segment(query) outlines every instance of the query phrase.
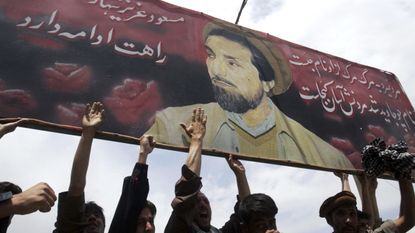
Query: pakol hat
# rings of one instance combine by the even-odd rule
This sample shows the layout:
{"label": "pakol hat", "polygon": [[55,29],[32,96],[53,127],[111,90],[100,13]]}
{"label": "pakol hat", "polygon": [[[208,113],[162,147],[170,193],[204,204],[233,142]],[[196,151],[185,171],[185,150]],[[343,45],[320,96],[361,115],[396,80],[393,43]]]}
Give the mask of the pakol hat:
{"label": "pakol hat", "polygon": [[340,206],[345,205],[352,205],[356,206],[356,198],[354,194],[348,191],[342,191],[331,197],[330,197],[324,201],[320,208],[319,212],[319,216],[324,218],[328,216],[334,210]]}
{"label": "pakol hat", "polygon": [[247,39],[249,43],[253,45],[256,49],[260,51],[272,69],[274,73],[274,77],[275,85],[270,91],[272,95],[278,95],[284,93],[290,86],[292,82],[291,71],[289,65],[287,61],[279,50],[272,46],[272,43],[269,42],[267,38],[267,34],[257,32],[250,29],[223,21],[215,20],[205,25],[203,32],[203,38],[205,42],[211,32],[218,29],[227,30],[239,34],[243,37]]}

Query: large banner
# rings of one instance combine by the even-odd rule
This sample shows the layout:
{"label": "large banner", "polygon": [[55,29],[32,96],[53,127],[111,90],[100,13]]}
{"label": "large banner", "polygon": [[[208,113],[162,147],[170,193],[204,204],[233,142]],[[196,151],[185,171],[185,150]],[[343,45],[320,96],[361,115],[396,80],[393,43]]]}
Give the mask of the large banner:
{"label": "large banner", "polygon": [[[171,149],[184,150],[190,141],[178,124],[189,122],[194,107],[202,107],[208,117],[207,130],[204,143],[205,153],[215,155],[236,154],[243,158],[258,161],[319,169],[336,169],[353,170],[362,168],[360,152],[363,146],[382,135],[388,145],[404,139],[408,144],[410,152],[415,152],[415,112],[395,75],[389,72],[369,67],[282,40],[273,36],[219,20],[206,15],[159,1],[113,0],[15,0],[0,2],[0,117],[5,119],[20,117],[36,119],[57,124],[57,130],[71,134],[71,126],[79,126],[86,103],[100,100],[106,107],[106,120],[102,129],[107,132],[108,139],[123,139],[122,135],[138,137],[146,133],[154,135],[159,143]],[[40,121],[37,128],[52,129]]]}

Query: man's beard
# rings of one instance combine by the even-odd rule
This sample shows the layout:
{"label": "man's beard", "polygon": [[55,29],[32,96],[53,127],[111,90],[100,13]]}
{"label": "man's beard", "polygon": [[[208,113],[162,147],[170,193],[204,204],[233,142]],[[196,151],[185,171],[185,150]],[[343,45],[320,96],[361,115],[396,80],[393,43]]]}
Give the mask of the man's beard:
{"label": "man's beard", "polygon": [[257,92],[253,97],[248,99],[239,93],[232,93],[223,88],[213,84],[213,90],[216,100],[221,107],[225,110],[230,112],[234,112],[239,114],[244,113],[251,109],[255,109],[260,103],[264,94],[264,90],[260,89]]}

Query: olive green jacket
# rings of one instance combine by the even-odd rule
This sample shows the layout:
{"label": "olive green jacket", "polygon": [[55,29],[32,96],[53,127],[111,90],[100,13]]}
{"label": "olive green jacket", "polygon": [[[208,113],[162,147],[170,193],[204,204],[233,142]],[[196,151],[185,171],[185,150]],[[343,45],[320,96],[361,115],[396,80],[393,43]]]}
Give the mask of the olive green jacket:
{"label": "olive green jacket", "polygon": [[229,120],[225,111],[216,103],[211,103],[207,104],[200,104],[178,107],[169,107],[157,113],[155,121],[153,125],[146,134],[153,135],[158,142],[183,146],[190,146],[190,139],[179,125],[181,123],[190,123],[193,109],[199,107],[203,108],[208,117],[206,130],[206,134],[203,141],[204,149],[214,149],[262,159],[291,161],[328,168],[353,169],[353,165],[342,152],[332,146],[294,120],[290,118],[280,111],[277,106],[273,105],[277,130],[275,137],[277,147],[276,151],[272,152],[268,155],[257,155],[247,154],[240,150],[238,136],[235,132],[235,126]]}

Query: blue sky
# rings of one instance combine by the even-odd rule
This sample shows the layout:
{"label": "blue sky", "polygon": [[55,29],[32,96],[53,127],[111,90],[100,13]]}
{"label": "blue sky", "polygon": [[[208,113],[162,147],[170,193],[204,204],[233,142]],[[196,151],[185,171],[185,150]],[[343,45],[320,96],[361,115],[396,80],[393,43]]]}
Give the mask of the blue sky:
{"label": "blue sky", "polygon": [[[411,0],[397,0],[393,1],[381,0],[316,0],[312,1],[302,0],[277,1],[269,0],[249,0],[240,20],[240,25],[271,34],[279,38],[360,63],[392,72],[398,77],[411,102],[415,104],[415,93],[410,89],[415,87],[415,67],[412,63],[415,52],[415,7]],[[267,193],[274,198],[280,210],[277,216],[277,225],[281,232],[291,233],[312,232],[331,232],[324,219],[318,218],[318,209],[324,199],[340,190],[340,181],[332,173],[249,162],[243,162],[247,169],[247,174],[251,187],[251,191]],[[0,177],[19,184],[24,190],[41,181],[47,181],[57,193],[67,190],[72,161],[79,137],[19,128],[13,134],[7,135],[0,141]],[[86,199],[95,201],[103,205],[108,223],[112,217],[121,189],[123,177],[130,174],[137,158],[138,146],[95,139],[93,147],[87,181]],[[171,211],[170,202],[173,196],[174,184],[180,175],[180,168],[187,154],[156,149],[149,158],[150,199],[156,203],[158,210],[156,221],[156,232],[162,232]],[[234,178],[224,159],[205,156],[202,164],[203,190],[210,199],[213,211],[213,225],[220,226],[226,221],[232,212],[237,190]],[[169,0],[171,3],[206,13],[215,17],[234,22],[241,3],[241,0]],[[49,213],[36,213],[29,216],[16,216],[10,229],[10,233],[37,232],[51,232],[56,216],[56,207]],[[396,182],[380,180],[377,197],[382,218],[393,218],[398,215],[399,205],[399,190]],[[356,190],[352,181],[352,190]]]}

